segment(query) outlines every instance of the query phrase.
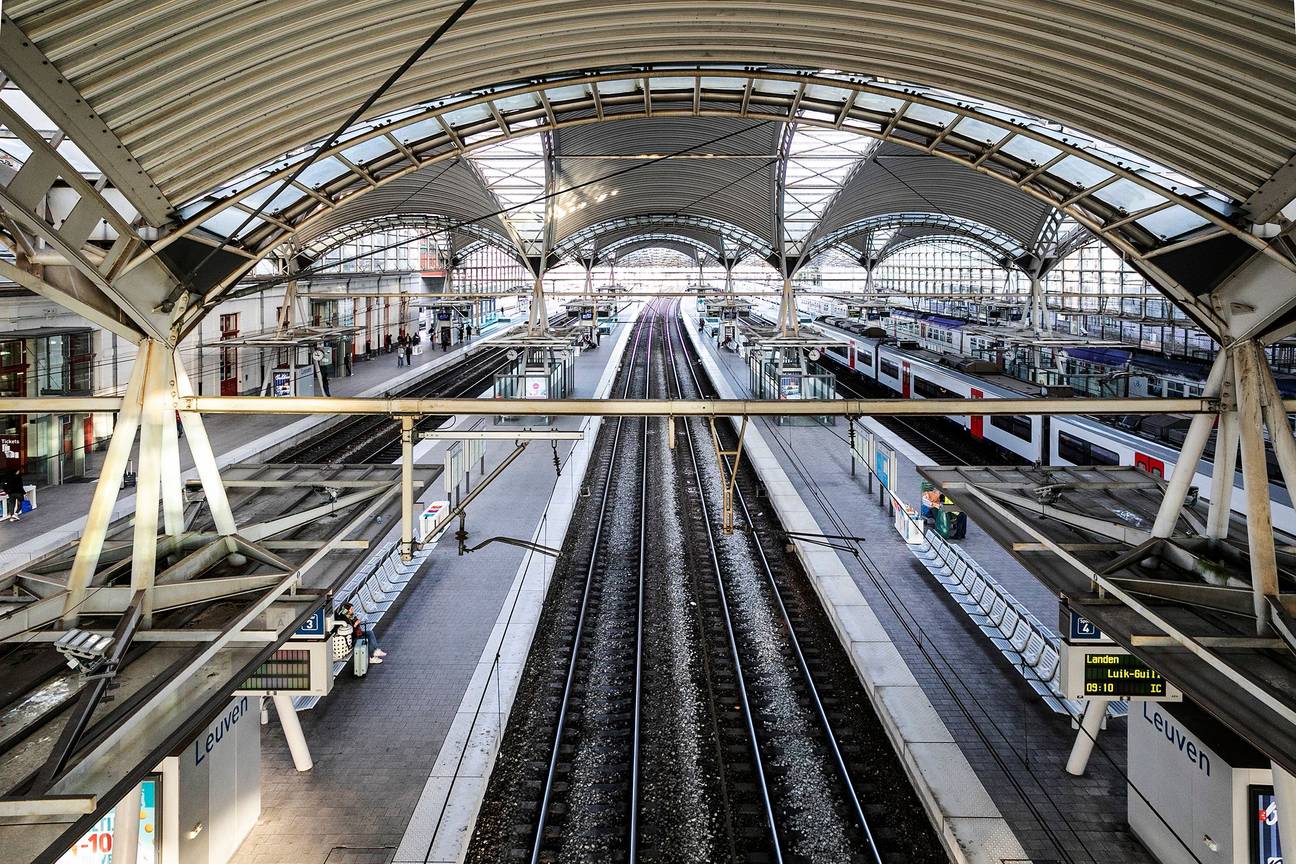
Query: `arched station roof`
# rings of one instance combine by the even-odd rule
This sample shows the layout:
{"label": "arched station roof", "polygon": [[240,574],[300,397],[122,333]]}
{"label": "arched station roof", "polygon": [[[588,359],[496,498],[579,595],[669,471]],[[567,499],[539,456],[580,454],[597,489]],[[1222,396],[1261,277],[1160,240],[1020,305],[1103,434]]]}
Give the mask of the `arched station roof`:
{"label": "arched station roof", "polygon": [[[683,7],[671,0],[589,4],[566,0],[481,0],[350,129],[278,195],[289,174],[460,4],[403,0],[235,0],[189,5],[127,0],[103,4],[10,0],[0,27],[0,67],[84,152],[112,190],[129,204],[150,246],[120,269],[126,273],[157,253],[182,276],[160,309],[189,294],[188,326],[261,258],[282,245],[329,233],[350,221],[401,212],[463,213],[497,223],[525,259],[543,268],[568,239],[600,223],[654,212],[719,218],[762,238],[786,273],[846,226],[890,213],[928,211],[977,222],[1032,252],[1054,208],[1103,238],[1207,328],[1219,332],[1229,314],[1203,297],[1251,259],[1266,259],[1266,279],[1290,282],[1292,262],[1290,201],[1296,194],[1296,119],[1288,109],[1296,81],[1286,0],[1060,3],[1011,0],[971,7],[948,0],[885,7],[809,0],[725,0]],[[1296,291],[1285,290],[1283,302],[1254,314],[1266,326],[1296,305]],[[192,267],[202,251],[216,245],[223,253],[203,272]],[[260,216],[235,237],[228,234],[273,194]]]}

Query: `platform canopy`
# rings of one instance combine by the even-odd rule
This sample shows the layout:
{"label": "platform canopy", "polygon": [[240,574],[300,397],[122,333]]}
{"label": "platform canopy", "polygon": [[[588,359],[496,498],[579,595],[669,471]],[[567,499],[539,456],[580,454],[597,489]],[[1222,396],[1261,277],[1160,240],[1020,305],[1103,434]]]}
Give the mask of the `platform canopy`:
{"label": "platform canopy", "polygon": [[[350,0],[240,0],[182,5],[135,0],[105,4],[10,0],[0,27],[0,66],[9,80],[6,105],[34,104],[50,129],[36,131],[65,161],[7,148],[4,204],[14,227],[86,256],[76,267],[137,329],[183,335],[267,255],[295,255],[352,224],[401,216],[469,223],[506,245],[537,274],[566,256],[590,260],[635,232],[668,236],[674,247],[724,262],[756,253],[788,276],[824,250],[846,242],[868,266],[881,231],[962,235],[1022,269],[1037,268],[1085,231],[1102,237],[1214,336],[1277,338],[1292,329],[1296,304],[1296,116],[1289,108],[1296,81],[1291,5],[1284,0],[1062,3],[1009,0],[992,4],[718,0],[712,3],[479,0],[475,3]],[[71,197],[67,209],[91,196],[121,219],[96,233],[30,206],[32,194],[56,189],[72,169],[100,185]],[[458,11],[463,15],[331,147],[316,151],[412,52]],[[9,176],[32,161],[41,163],[16,185]],[[73,299],[94,306],[94,295],[78,288]],[[102,260],[123,231],[130,241]]]}

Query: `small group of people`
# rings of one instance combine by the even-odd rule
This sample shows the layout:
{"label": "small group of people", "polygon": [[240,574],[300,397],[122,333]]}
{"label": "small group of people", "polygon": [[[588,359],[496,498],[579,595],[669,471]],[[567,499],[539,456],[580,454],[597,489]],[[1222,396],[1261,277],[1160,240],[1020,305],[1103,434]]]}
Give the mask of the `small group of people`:
{"label": "small group of people", "polygon": [[381,664],[386,656],[386,652],[380,648],[375,628],[371,625],[366,625],[351,602],[346,602],[339,608],[337,613],[340,625],[349,628],[354,640],[353,645],[359,645],[361,639],[366,640],[369,653],[369,664]]}
{"label": "small group of people", "polygon": [[419,341],[419,337],[417,333],[411,336],[401,333],[396,345],[397,361],[398,367],[405,366],[412,366],[412,359],[414,347]]}
{"label": "small group of people", "polygon": [[7,469],[0,478],[0,490],[7,495],[3,509],[0,512],[0,521],[20,521],[20,516],[25,498],[25,489],[21,474],[17,470]]}

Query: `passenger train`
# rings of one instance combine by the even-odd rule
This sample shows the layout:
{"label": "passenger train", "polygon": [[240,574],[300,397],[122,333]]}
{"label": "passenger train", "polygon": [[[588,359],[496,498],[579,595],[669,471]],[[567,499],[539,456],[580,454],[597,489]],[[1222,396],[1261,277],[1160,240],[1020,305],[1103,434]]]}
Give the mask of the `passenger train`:
{"label": "passenger train", "polygon": [[[898,343],[861,323],[827,316],[815,326],[838,338],[824,352],[824,358],[870,378],[905,398],[1017,398],[1046,396],[1049,389],[1001,374],[992,363],[944,356],[909,343]],[[1132,465],[1162,478],[1171,474],[1179,449],[1085,416],[981,416],[950,417],[965,427],[974,438],[987,440],[1031,462],[1053,465]],[[1283,485],[1270,482],[1274,526],[1288,533],[1296,532],[1296,512]],[[1204,459],[1197,467],[1193,482],[1204,498],[1209,496],[1211,463]],[[1246,512],[1240,474],[1236,475],[1232,504],[1235,512]]]}

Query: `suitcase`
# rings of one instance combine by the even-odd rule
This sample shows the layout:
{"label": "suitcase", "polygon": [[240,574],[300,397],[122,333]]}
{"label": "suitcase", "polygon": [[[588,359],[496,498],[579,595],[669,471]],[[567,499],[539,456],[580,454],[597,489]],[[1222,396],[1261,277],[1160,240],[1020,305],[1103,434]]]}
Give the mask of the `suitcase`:
{"label": "suitcase", "polygon": [[353,673],[356,677],[364,677],[367,673],[369,666],[369,662],[368,639],[363,637],[355,639],[352,655]]}

